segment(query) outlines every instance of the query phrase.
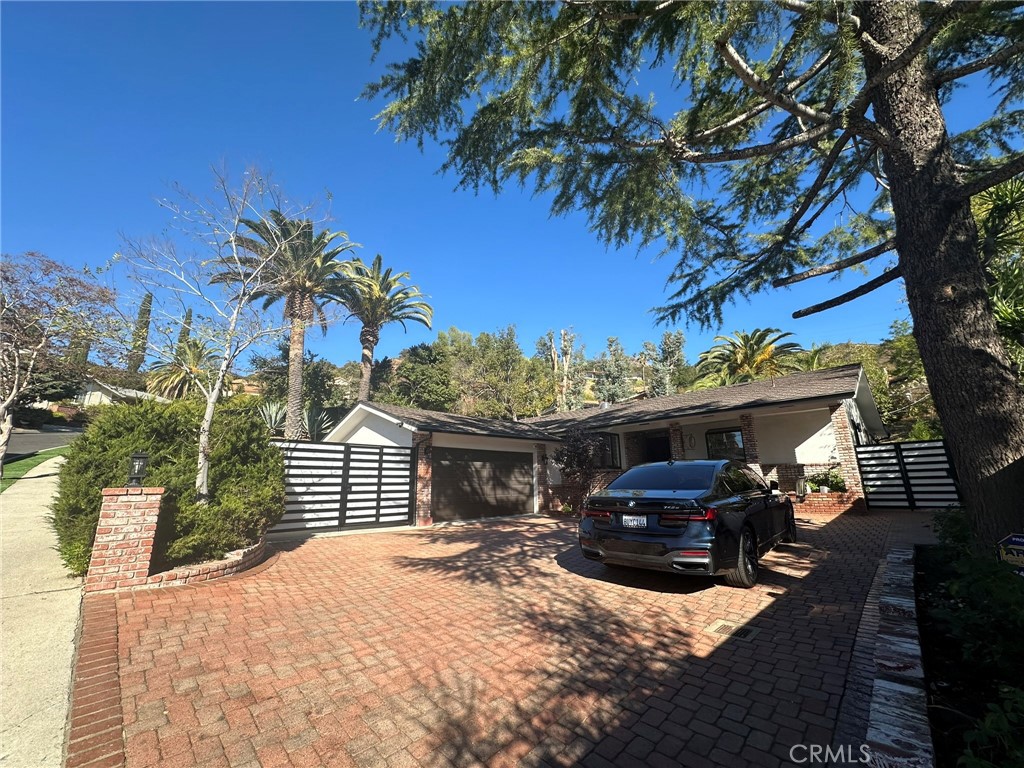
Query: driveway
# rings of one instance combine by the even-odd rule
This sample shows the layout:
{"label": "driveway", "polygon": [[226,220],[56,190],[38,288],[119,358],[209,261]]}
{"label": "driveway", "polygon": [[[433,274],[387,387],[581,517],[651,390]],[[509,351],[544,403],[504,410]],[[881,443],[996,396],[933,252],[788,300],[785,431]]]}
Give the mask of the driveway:
{"label": "driveway", "polygon": [[[572,522],[542,518],[312,540],[294,545],[261,571],[210,584],[87,598],[87,612],[115,611],[127,766],[461,766],[465,765],[716,766],[768,768],[788,762],[793,745],[828,745],[843,732],[847,676],[864,601],[889,543],[929,537],[926,517],[905,512],[801,521],[802,543],[782,547],[765,560],[761,583],[752,590],[735,590],[704,580],[606,568],[579,556]],[[742,638],[708,630],[721,620],[747,631]]]}

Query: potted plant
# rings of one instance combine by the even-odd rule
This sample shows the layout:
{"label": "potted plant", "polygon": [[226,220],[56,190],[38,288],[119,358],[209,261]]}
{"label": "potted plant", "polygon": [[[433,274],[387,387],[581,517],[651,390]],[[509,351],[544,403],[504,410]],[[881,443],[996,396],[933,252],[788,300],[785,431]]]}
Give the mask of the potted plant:
{"label": "potted plant", "polygon": [[812,491],[816,490],[822,493],[828,493],[832,491],[837,491],[842,492],[847,490],[845,481],[837,469],[835,467],[816,473],[806,478],[806,484]]}

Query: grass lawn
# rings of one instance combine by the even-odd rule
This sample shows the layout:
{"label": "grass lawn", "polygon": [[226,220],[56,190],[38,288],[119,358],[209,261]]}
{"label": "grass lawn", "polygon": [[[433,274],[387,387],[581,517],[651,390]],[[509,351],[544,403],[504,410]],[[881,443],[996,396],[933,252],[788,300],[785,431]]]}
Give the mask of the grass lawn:
{"label": "grass lawn", "polygon": [[64,455],[70,446],[62,446],[56,448],[48,449],[4,465],[3,470],[3,478],[0,482],[0,494],[25,475],[29,470],[54,457]]}

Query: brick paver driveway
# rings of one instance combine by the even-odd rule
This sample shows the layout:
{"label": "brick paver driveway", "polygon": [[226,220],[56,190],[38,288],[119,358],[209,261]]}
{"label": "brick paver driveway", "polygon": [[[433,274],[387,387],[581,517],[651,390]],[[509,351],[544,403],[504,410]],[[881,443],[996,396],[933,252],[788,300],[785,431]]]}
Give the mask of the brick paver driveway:
{"label": "brick paver driveway", "polygon": [[[887,543],[923,529],[924,517],[873,514],[801,522],[802,543],[782,547],[766,559],[760,585],[738,591],[706,580],[607,568],[581,559],[572,521],[531,518],[477,525],[313,540],[291,546],[259,573],[205,585],[143,591],[116,597],[120,683],[128,766],[285,766],[610,765],[767,767],[785,763],[793,745],[832,743],[861,609]],[[757,631],[744,640],[706,631],[718,619]]]}

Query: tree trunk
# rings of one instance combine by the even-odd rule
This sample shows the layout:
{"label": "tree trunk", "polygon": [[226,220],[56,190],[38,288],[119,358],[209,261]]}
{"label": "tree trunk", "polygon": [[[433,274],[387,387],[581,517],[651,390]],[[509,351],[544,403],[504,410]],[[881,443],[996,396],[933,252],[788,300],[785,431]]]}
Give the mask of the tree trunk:
{"label": "tree trunk", "polygon": [[303,412],[303,374],[305,322],[301,319],[292,317],[291,321],[289,351],[287,401],[285,430],[284,437],[289,440],[301,439],[303,432],[302,416]]}
{"label": "tree trunk", "polygon": [[370,389],[374,349],[379,341],[379,329],[364,325],[360,333],[360,342],[362,346],[361,363],[361,376],[358,399],[367,402],[370,398]]}
{"label": "tree trunk", "polygon": [[209,501],[209,475],[211,444],[211,432],[216,406],[223,391],[224,382],[234,357],[229,351],[223,358],[213,387],[207,395],[206,405],[200,427],[198,441],[198,449],[197,472],[195,484],[197,502],[204,504]]}
{"label": "tree trunk", "polygon": [[11,435],[13,431],[13,413],[10,407],[4,403],[0,403],[0,479],[3,479],[3,462],[6,456],[7,451]]}
{"label": "tree trunk", "polygon": [[[961,494],[981,547],[989,547],[1009,532],[1024,532],[1024,506],[1020,502],[1020,489],[1024,487],[1024,393],[1012,369],[995,324],[985,286],[976,226],[967,200],[958,200],[959,179],[940,104],[923,55],[884,81],[871,95],[875,119],[891,138],[884,150],[884,168],[888,178],[896,226],[896,246],[914,325],[914,331],[935,404],[959,478]],[[920,34],[923,25],[916,2],[864,2],[857,5],[864,30],[887,50],[886,58],[864,49],[869,78]]]}

